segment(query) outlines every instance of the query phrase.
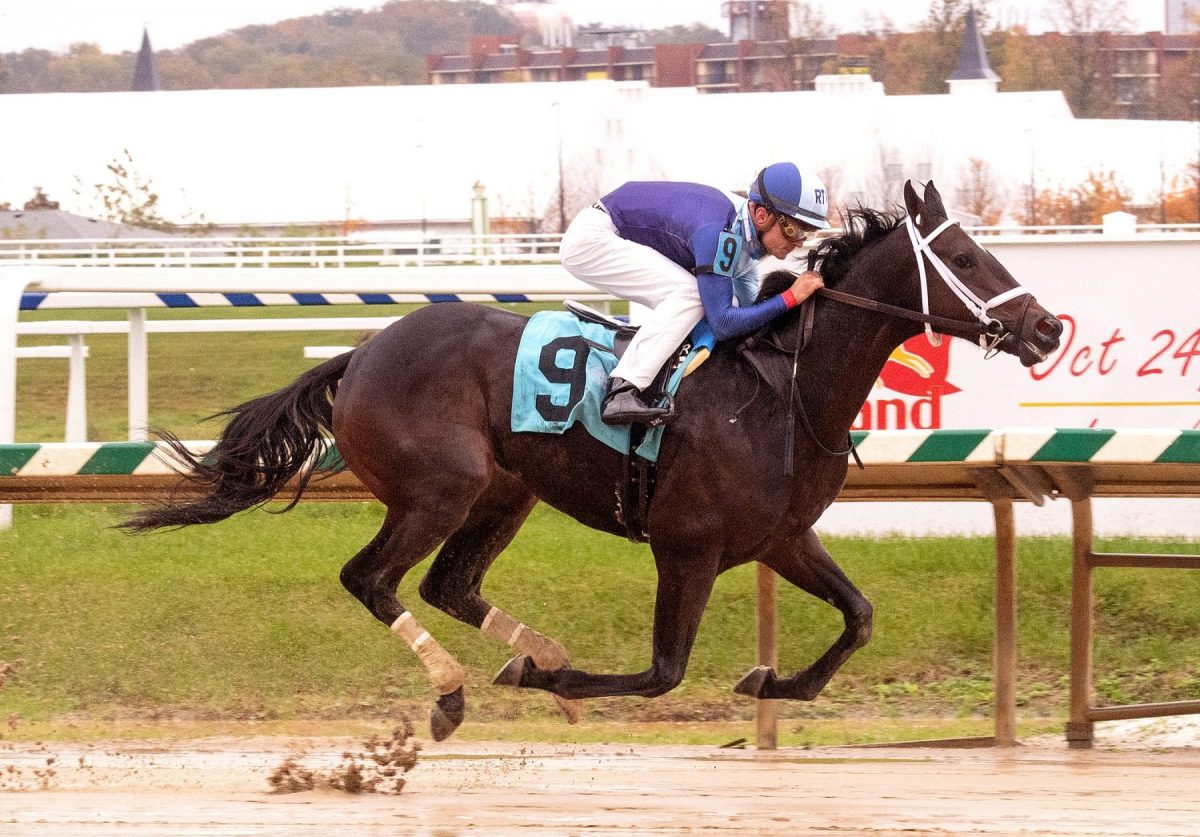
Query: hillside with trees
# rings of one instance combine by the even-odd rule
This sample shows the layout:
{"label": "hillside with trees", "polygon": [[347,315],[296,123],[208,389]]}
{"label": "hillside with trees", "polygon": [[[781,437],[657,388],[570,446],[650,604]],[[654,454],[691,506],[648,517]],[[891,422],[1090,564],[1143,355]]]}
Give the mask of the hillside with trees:
{"label": "hillside with trees", "polygon": [[[931,0],[926,17],[909,31],[901,32],[883,15],[863,21],[861,33],[839,38],[840,61],[861,62],[891,95],[944,93],[961,44],[967,11],[973,4],[993,68],[1001,75],[1003,91],[1062,89],[1077,118],[1134,117],[1194,120],[1200,98],[1200,50],[1165,67],[1160,82],[1138,97],[1137,107],[1120,110],[1113,74],[1104,68],[1113,55],[1114,35],[1130,29],[1126,0],[1048,0],[1046,7],[1056,31],[1036,36],[1019,26],[1000,27],[993,19],[988,0]],[[534,38],[503,8],[471,0],[392,0],[372,10],[338,8],[321,14],[241,28],[154,54],[161,86],[168,90],[420,84],[427,82],[426,55],[466,53],[471,36],[500,34],[534,48]],[[34,48],[0,55],[0,93],[123,91],[130,89],[136,51],[108,54],[92,43],[76,43],[63,54]],[[792,0],[792,30],[801,42],[834,38],[834,29],[821,11],[808,0]],[[700,24],[687,24],[641,33],[641,43],[713,43],[725,40],[726,34]],[[839,72],[837,60],[822,71]],[[579,25],[581,34],[599,24]],[[131,48],[141,33],[130,32]]]}
{"label": "hillside with trees", "polygon": [[[464,52],[471,35],[514,34],[519,31],[515,21],[495,7],[468,0],[396,0],[373,10],[341,9],[271,24],[243,27],[172,50],[156,50],[155,60],[162,87],[169,90],[287,87],[318,87],[425,83],[426,77],[425,54]],[[128,91],[137,50],[109,55],[93,44],[74,44],[64,55],[37,49],[0,55],[0,93]],[[137,45],[141,33],[130,32],[131,47]]]}
{"label": "hillside with trees", "polygon": [[[246,26],[172,50],[155,50],[155,62],[163,90],[318,87],[425,83],[427,54],[460,54],[466,52],[472,35],[511,35],[515,41],[529,40],[515,20],[500,8],[471,0],[394,0],[372,10],[340,8],[322,14],[296,18],[267,25]],[[137,50],[114,54],[104,53],[95,44],[77,43],[61,54],[39,49],[0,54],[0,93],[89,92],[128,91]],[[701,25],[674,26],[645,33],[645,43],[712,42],[724,38],[721,33]],[[139,43],[140,33],[130,32],[131,47]]]}

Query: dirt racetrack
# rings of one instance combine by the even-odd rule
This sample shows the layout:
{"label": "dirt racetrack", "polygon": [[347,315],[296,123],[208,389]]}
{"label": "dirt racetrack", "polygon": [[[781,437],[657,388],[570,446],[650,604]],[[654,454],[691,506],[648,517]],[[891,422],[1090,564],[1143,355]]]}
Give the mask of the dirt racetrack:
{"label": "dirt racetrack", "polygon": [[1009,750],[786,748],[770,753],[702,747],[656,747],[603,745],[427,744],[401,795],[351,794],[328,789],[271,795],[267,779],[289,754],[301,752],[303,765],[316,770],[332,769],[355,743],[348,740],[212,739],[175,744],[35,744],[0,742],[0,835],[30,835],[325,835],[333,833],[426,837],[468,835],[543,835],[891,833],[982,833],[1200,835],[1200,749],[1192,735],[1182,739],[1160,720],[1158,730],[1114,745],[1102,734],[1094,751],[1070,751],[1057,736]]}

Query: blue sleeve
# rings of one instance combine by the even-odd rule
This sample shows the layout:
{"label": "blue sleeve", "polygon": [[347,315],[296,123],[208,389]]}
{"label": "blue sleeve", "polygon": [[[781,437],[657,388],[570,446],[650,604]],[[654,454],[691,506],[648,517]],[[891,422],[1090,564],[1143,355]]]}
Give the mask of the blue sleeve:
{"label": "blue sleeve", "polygon": [[697,277],[700,295],[706,317],[717,339],[723,340],[757,330],[775,317],[785,312],[788,308],[782,297],[778,295],[746,307],[735,307],[732,302],[733,293],[731,279],[713,274],[704,274]]}

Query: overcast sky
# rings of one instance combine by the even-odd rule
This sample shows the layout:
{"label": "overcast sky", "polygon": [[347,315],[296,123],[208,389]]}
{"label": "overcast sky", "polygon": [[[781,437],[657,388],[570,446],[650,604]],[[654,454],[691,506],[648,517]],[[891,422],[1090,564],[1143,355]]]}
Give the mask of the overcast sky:
{"label": "overcast sky", "polygon": [[[123,0],[0,0],[0,53],[35,47],[60,51],[78,41],[97,43],[107,52],[136,51],[143,25],[148,26],[154,48],[169,49],[238,27],[319,13],[336,7],[377,8],[382,2],[357,2],[353,0]],[[700,22],[725,30],[720,0],[561,0],[559,4],[577,24],[595,22],[651,27]],[[829,20],[842,31],[854,31],[865,17],[877,19],[881,13],[902,28],[923,18],[929,7],[929,0],[812,0],[814,6],[823,8]],[[1037,30],[1044,24],[1041,12],[1052,0],[992,0],[991,5],[1003,23],[1023,23]],[[1129,0],[1128,6],[1138,30],[1160,30],[1163,24],[1162,0]]]}

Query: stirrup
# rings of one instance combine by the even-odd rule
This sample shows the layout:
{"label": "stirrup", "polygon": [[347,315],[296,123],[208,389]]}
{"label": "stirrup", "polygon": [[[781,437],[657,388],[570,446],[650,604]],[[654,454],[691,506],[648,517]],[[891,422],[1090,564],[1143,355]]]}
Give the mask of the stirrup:
{"label": "stirrup", "polygon": [[601,409],[601,418],[604,423],[612,425],[643,424],[651,427],[666,423],[674,417],[673,401],[669,399],[666,406],[649,405],[644,402],[638,390],[631,384],[624,382],[619,386],[614,388],[604,399]]}

